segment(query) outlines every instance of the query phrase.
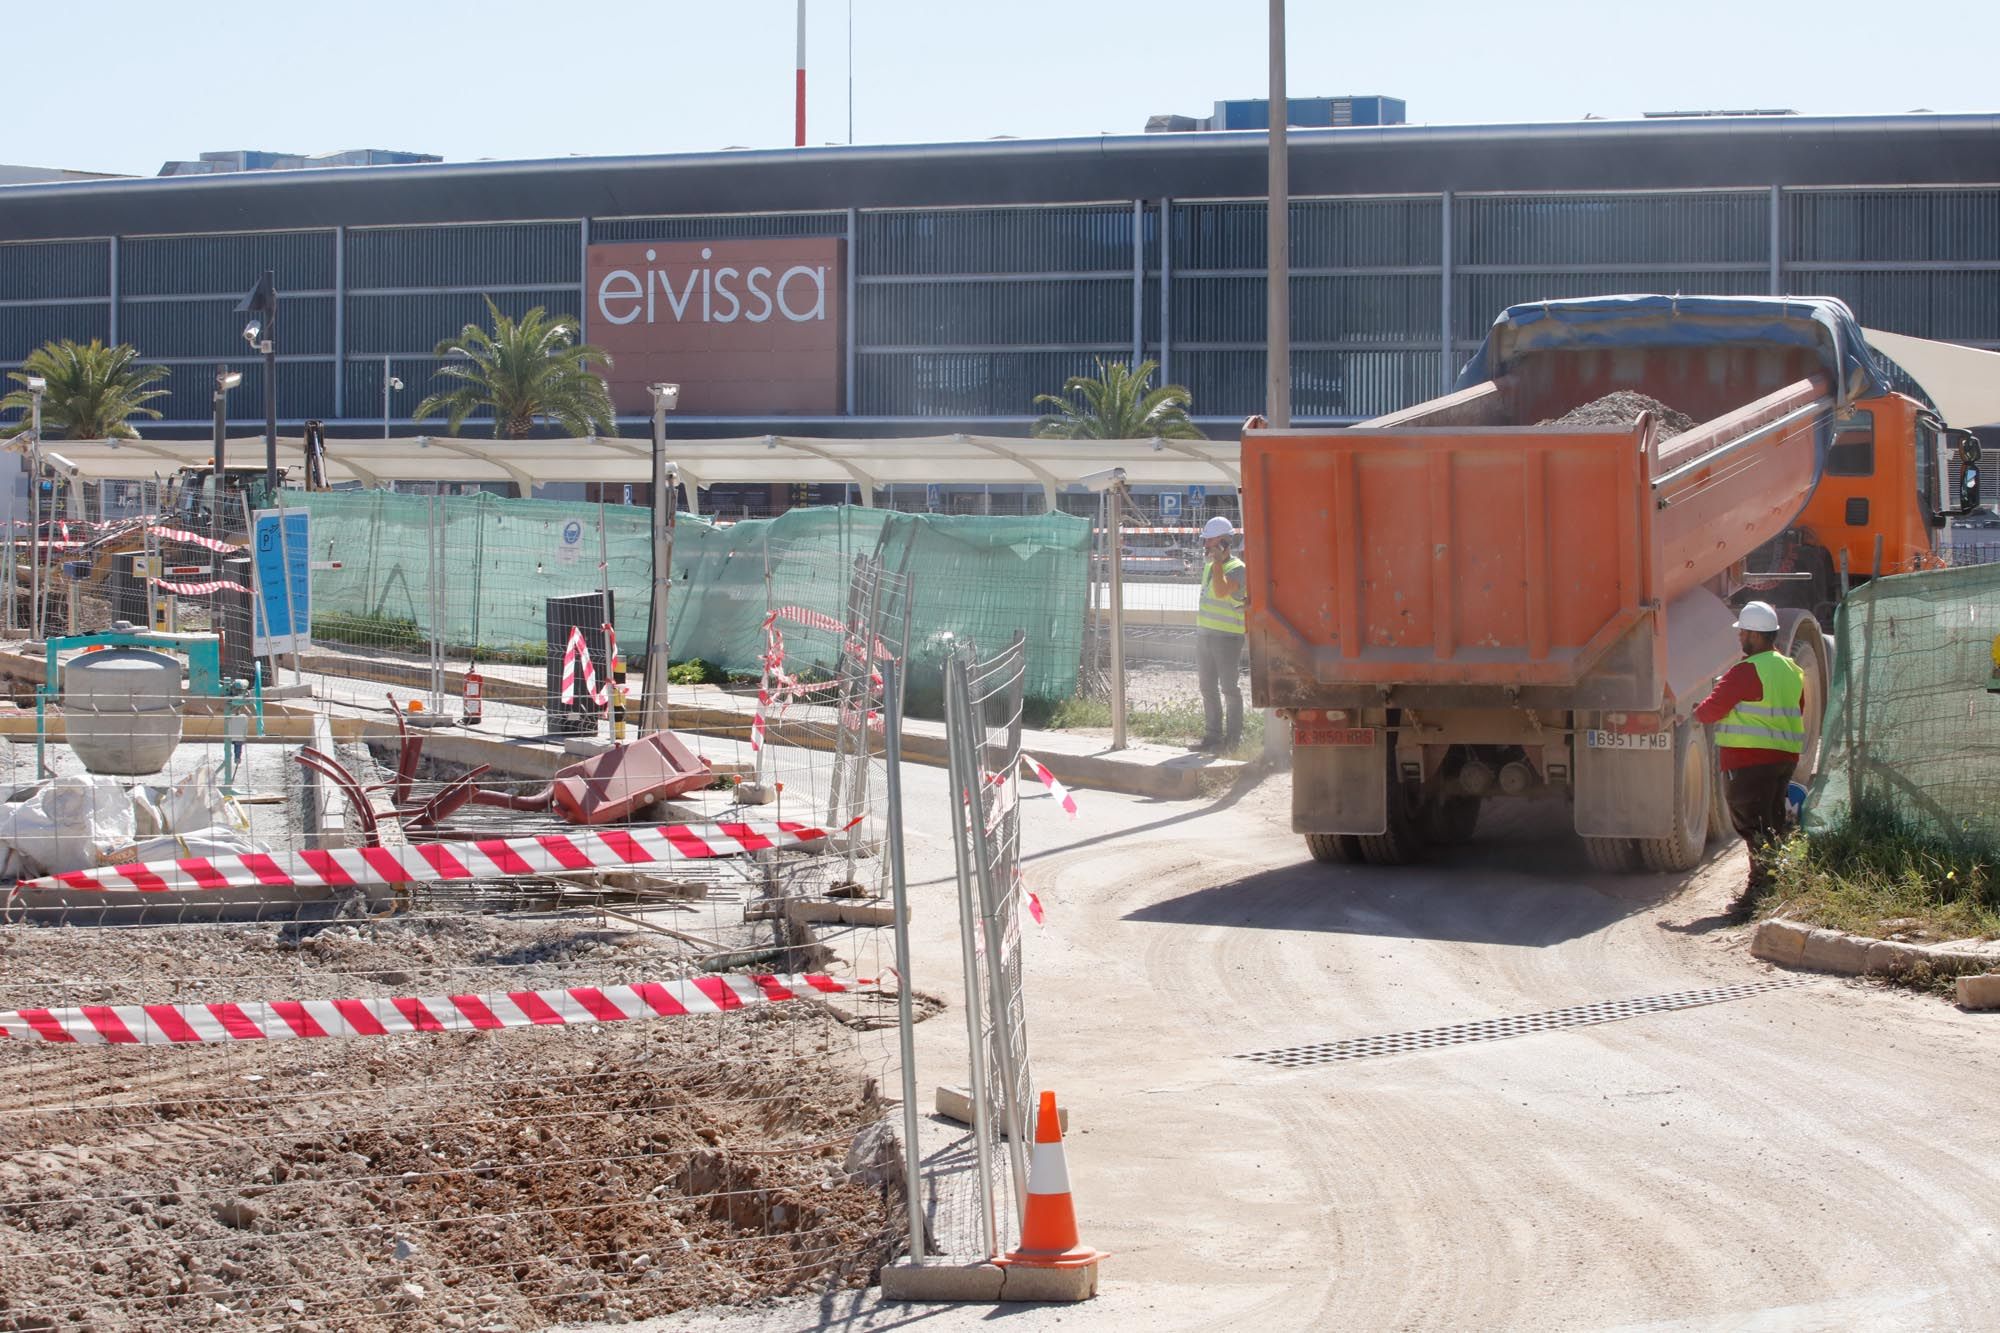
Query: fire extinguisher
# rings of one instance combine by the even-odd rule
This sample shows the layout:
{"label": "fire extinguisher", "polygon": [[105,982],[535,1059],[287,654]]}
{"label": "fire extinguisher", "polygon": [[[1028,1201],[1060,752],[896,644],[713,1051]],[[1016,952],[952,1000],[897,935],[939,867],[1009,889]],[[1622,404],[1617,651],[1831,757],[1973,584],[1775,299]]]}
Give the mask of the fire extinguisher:
{"label": "fire extinguisher", "polygon": [[463,679],[463,722],[469,726],[481,725],[483,717],[483,679],[477,671],[475,660],[469,667]]}
{"label": "fire extinguisher", "polygon": [[621,653],[613,656],[612,667],[611,712],[612,716],[612,737],[615,742],[623,742],[627,736],[626,716],[628,699],[626,685],[627,664]]}

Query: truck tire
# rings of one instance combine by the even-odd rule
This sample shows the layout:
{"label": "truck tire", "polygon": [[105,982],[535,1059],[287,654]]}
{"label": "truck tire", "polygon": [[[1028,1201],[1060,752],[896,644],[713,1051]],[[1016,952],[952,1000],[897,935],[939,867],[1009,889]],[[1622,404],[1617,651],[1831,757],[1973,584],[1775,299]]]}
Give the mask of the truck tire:
{"label": "truck tire", "polygon": [[1639,868],[1639,855],[1633,839],[1618,837],[1585,837],[1582,839],[1589,864],[1596,870],[1613,873],[1626,873]]}
{"label": "truck tire", "polygon": [[1677,728],[1675,785],[1676,799],[1674,831],[1666,837],[1636,839],[1641,860],[1647,869],[1660,872],[1684,872],[1698,865],[1706,849],[1711,816],[1711,762],[1705,727],[1689,721]]}
{"label": "truck tire", "polygon": [[1436,799],[1427,803],[1424,810],[1423,831],[1426,841],[1434,845],[1453,846],[1469,842],[1475,834],[1481,810],[1481,798],[1473,796],[1455,795]]}
{"label": "truck tire", "polygon": [[[1358,837],[1361,854],[1368,863],[1381,866],[1407,865],[1422,858],[1424,839],[1420,813],[1414,809],[1406,785],[1392,769],[1388,781],[1388,817],[1385,832],[1379,835],[1365,835]],[[1394,750],[1389,759],[1393,766]]]}
{"label": "truck tire", "polygon": [[1831,681],[1830,657],[1825,636],[1819,623],[1809,615],[1802,615],[1795,622],[1786,614],[1778,650],[1798,663],[1805,675],[1805,742],[1797,772],[1797,781],[1807,782],[1817,769],[1824,721]]}
{"label": "truck tire", "polygon": [[1728,839],[1734,835],[1734,825],[1728,809],[1726,789],[1722,779],[1722,772],[1719,765],[1719,748],[1714,745],[1712,730],[1706,736],[1712,756],[1709,834],[1711,841]]}
{"label": "truck tire", "polygon": [[1314,833],[1305,835],[1306,846],[1313,860],[1325,864],[1352,864],[1361,861],[1359,839],[1351,835]]}

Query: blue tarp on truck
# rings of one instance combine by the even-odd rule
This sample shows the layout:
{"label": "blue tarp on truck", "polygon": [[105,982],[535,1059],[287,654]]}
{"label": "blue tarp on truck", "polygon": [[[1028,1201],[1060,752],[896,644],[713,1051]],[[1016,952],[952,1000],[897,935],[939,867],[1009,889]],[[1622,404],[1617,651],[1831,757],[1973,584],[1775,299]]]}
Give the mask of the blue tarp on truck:
{"label": "blue tarp on truck", "polygon": [[1455,388],[1464,389],[1504,375],[1519,361],[1534,354],[1565,350],[1766,345],[1813,348],[1835,380],[1842,402],[1891,392],[1890,375],[1847,306],[1835,298],[1619,295],[1511,305],[1496,319],[1483,344],[1460,372]]}

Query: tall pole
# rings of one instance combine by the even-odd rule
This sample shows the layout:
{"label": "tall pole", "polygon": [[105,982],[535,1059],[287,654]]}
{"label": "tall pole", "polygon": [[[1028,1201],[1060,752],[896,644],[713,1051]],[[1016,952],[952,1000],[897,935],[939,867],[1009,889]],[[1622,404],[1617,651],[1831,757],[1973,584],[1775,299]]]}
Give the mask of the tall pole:
{"label": "tall pole", "polygon": [[1112,721],[1112,751],[1119,751],[1127,748],[1127,705],[1124,666],[1122,572],[1122,516],[1126,498],[1126,486],[1122,476],[1110,486],[1108,497],[1109,587],[1111,699]]}
{"label": "tall pole", "polygon": [[666,695],[669,647],[667,614],[671,581],[678,475],[667,461],[665,447],[666,413],[677,400],[678,386],[659,384],[648,386],[653,398],[652,443],[652,582],[648,622],[646,662],[639,727],[640,736],[665,731],[668,727]]}
{"label": "tall pole", "polygon": [[383,359],[383,372],[382,376],[383,396],[382,427],[384,440],[390,439],[391,393],[393,381],[391,370],[391,358],[386,355]]}
{"label": "tall pole", "polygon": [[797,0],[795,83],[795,146],[804,147],[806,142],[806,0]]}
{"label": "tall pole", "polygon": [[1266,419],[1273,429],[1291,427],[1291,396],[1289,306],[1289,190],[1287,144],[1288,103],[1286,89],[1285,0],[1269,0],[1269,82],[1267,280],[1267,388]]}
{"label": "tall pole", "polygon": [[31,388],[31,424],[32,446],[28,457],[31,501],[31,514],[29,547],[31,568],[31,607],[29,624],[32,639],[39,642],[43,639],[42,544],[40,526],[41,462],[41,410],[43,390]]}
{"label": "tall pole", "polygon": [[276,505],[280,484],[277,456],[277,409],[274,340],[267,336],[260,345],[264,361],[265,439],[267,499],[265,503]]}

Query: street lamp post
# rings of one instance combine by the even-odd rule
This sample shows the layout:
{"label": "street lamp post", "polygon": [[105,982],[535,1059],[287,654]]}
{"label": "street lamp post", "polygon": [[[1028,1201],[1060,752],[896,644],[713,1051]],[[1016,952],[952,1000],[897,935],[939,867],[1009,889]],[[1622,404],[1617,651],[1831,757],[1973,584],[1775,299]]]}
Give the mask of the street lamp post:
{"label": "street lamp post", "polygon": [[30,449],[28,454],[31,507],[30,538],[31,590],[30,631],[32,640],[41,641],[43,636],[43,598],[41,568],[42,548],[40,527],[41,425],[42,402],[46,391],[46,380],[38,375],[26,379],[31,401]]}
{"label": "street lamp post", "polygon": [[667,460],[665,445],[666,414],[678,406],[679,384],[657,383],[648,386],[653,402],[652,427],[652,555],[653,577],[649,611],[645,681],[639,729],[641,735],[665,731],[668,724],[666,697],[668,656],[667,617],[677,504],[678,472]]}
{"label": "street lamp post", "polygon": [[1288,101],[1286,86],[1285,0],[1270,0],[1267,226],[1267,396],[1265,415],[1271,427],[1282,429],[1291,427],[1289,260]]}
{"label": "street lamp post", "polygon": [[384,356],[383,361],[383,398],[382,427],[384,440],[390,438],[391,411],[391,392],[403,390],[404,385],[400,378],[394,377],[391,372],[391,358]]}
{"label": "street lamp post", "polygon": [[264,364],[265,435],[267,502],[275,504],[279,488],[276,436],[276,390],[274,333],[277,315],[277,299],[273,271],[267,270],[251,293],[238,305],[237,312],[251,315],[243,326],[242,335],[251,348],[262,355]]}
{"label": "street lamp post", "polygon": [[241,384],[242,374],[219,364],[216,369],[213,396],[213,447],[211,493],[209,498],[211,514],[211,538],[220,541],[226,459],[227,393]]}

